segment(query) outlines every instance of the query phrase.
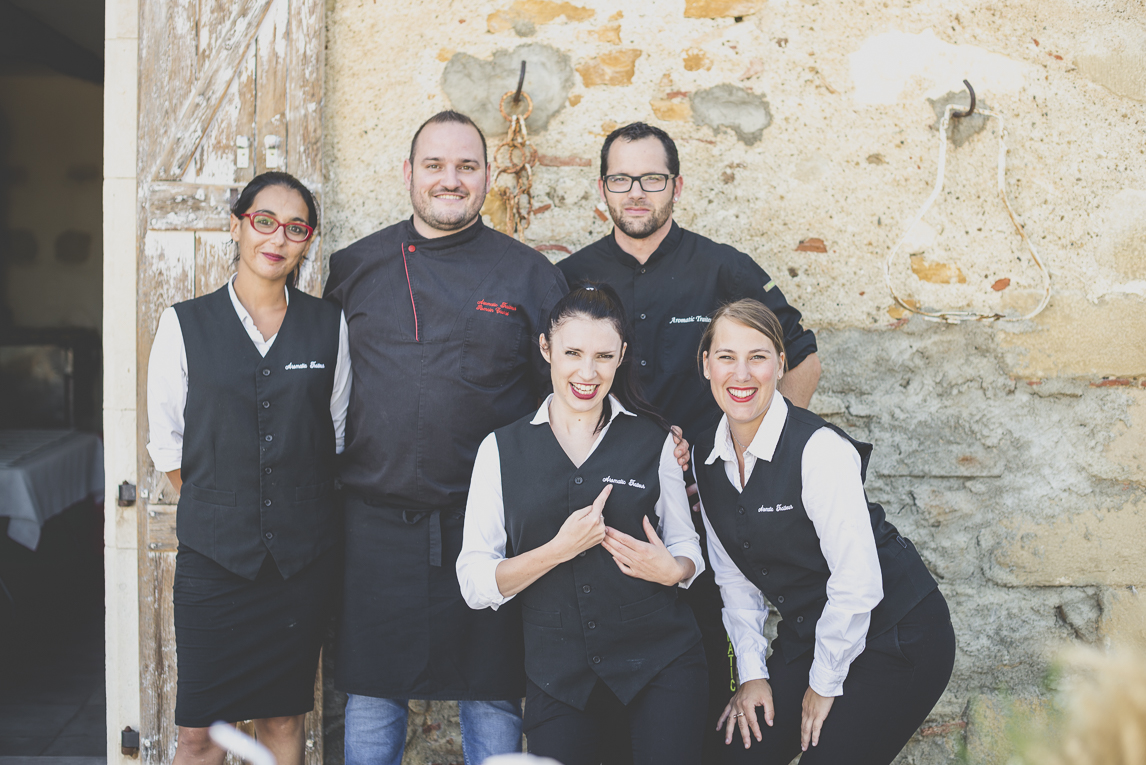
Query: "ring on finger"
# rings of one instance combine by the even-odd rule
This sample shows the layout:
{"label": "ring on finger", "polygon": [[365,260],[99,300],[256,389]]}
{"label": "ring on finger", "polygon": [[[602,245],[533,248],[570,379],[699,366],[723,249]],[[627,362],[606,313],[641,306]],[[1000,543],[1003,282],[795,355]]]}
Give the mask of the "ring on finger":
{"label": "ring on finger", "polygon": [[743,717],[744,715],[744,713],[738,713],[734,716],[737,717]]}

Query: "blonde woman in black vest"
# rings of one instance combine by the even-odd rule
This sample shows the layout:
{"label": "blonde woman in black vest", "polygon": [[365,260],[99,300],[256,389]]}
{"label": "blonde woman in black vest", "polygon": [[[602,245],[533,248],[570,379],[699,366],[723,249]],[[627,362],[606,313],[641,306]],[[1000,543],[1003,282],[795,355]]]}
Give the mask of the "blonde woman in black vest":
{"label": "blonde woman in black vest", "polygon": [[[699,358],[724,417],[695,442],[693,456],[712,565],[724,602],[723,617],[736,653],[740,686],[719,720],[726,736],[725,762],[786,765],[803,750],[802,765],[885,765],[892,761],[928,714],[951,678],[955,646],[947,605],[913,545],[888,523],[880,506],[867,501],[863,486],[871,445],[855,441],[837,427],[785,400],[775,389],[786,368],[781,325],[771,311],[755,300],[741,300],[717,310],[702,339]],[[769,611],[765,597],[782,617],[770,657],[762,630]]]}
{"label": "blonde woman in black vest", "polygon": [[635,764],[699,763],[707,692],[706,663],[692,612],[677,597],[677,585],[686,587],[704,567],[697,534],[691,523],[683,476],[674,453],[674,438],[638,393],[622,303],[611,287],[599,285],[575,288],[555,306],[540,340],[542,354],[551,365],[552,393],[537,412],[489,435],[478,449],[467,507],[462,551],[456,563],[462,592],[470,607],[522,609],[527,687],[523,726],[531,753],[554,758],[566,765],[598,765],[602,760],[606,729],[626,725]]}
{"label": "blonde woman in black vest", "polygon": [[302,765],[304,741],[303,715],[313,708],[313,685],[328,605],[335,593],[340,566],[333,548],[338,530],[333,492],[334,458],[342,443],[350,376],[346,323],[338,307],[293,288],[296,273],[307,252],[318,217],[313,195],[298,180],[284,173],[266,173],[251,180],[232,207],[231,234],[236,244],[236,273],[219,291],[169,307],[162,313],[148,364],[149,454],[180,493],[177,515],[178,552],[173,586],[178,678],[175,720],[179,730],[174,765],[221,765],[225,753],[211,742],[206,728],[216,721],[254,720],[259,740],[270,748],[280,765]]}

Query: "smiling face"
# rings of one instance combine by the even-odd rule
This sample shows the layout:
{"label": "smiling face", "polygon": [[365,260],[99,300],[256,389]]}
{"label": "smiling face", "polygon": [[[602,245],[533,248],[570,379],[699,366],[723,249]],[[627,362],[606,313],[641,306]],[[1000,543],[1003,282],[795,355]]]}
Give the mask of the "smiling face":
{"label": "smiling face", "polygon": [[[675,198],[679,196],[683,183],[679,176],[672,179],[662,192],[645,192],[636,180],[628,192],[616,193],[606,190],[602,179],[598,180],[599,189],[616,227],[626,235],[634,239],[643,239],[652,235],[665,226],[670,225]],[[655,173],[670,175],[666,153],[663,144],[655,137],[651,136],[634,141],[616,140],[609,149],[606,175],[619,174],[638,176]]]}
{"label": "smiling face", "polygon": [[710,349],[703,354],[703,365],[705,377],[710,380],[713,396],[731,423],[757,426],[767,411],[777,384],[783,374],[784,362],[782,353],[778,353],[773,341],[762,332],[728,318],[717,318]]}
{"label": "smiling face", "polygon": [[551,365],[551,379],[554,392],[553,404],[562,407],[570,413],[581,414],[598,412],[612,385],[615,375],[624,355],[625,346],[613,323],[605,319],[594,319],[575,315],[566,319],[552,329],[548,342],[543,334],[540,338],[542,354]]}
{"label": "smiling face", "polygon": [[[248,217],[241,218],[231,215],[231,237],[238,243],[240,271],[248,271],[252,276],[273,281],[286,280],[288,275],[298,266],[309,248],[310,241],[292,242],[286,237],[284,228],[280,227],[272,234],[264,234],[255,230]],[[247,213],[262,213],[270,216],[280,223],[301,223],[309,225],[307,205],[298,191],[284,186],[272,185],[261,190],[255,197]]]}
{"label": "smiling face", "polygon": [[410,193],[416,230],[428,238],[441,237],[465,228],[477,220],[489,186],[482,142],[477,130],[470,125],[454,122],[427,124],[418,137],[411,160],[406,160],[403,167],[406,186]]}

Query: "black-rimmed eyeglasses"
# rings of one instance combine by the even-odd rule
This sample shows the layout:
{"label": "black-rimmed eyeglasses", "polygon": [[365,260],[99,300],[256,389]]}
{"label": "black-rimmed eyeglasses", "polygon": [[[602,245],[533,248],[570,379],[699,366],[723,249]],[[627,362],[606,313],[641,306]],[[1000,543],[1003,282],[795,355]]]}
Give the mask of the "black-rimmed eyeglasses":
{"label": "black-rimmed eyeglasses", "polygon": [[667,187],[670,180],[676,177],[676,175],[655,173],[636,176],[621,174],[612,174],[604,176],[604,183],[607,190],[613,193],[627,193],[632,187],[633,183],[637,182],[642,190],[648,193],[664,191]]}

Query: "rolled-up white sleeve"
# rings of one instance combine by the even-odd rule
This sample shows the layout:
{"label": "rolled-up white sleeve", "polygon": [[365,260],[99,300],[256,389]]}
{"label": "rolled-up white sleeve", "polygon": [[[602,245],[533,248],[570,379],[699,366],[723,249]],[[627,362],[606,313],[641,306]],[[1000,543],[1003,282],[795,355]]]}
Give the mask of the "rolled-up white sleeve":
{"label": "rolled-up white sleeve", "polygon": [[147,407],[149,431],[148,452],[156,468],[163,473],[181,469],[187,390],[187,357],[178,317],[173,307],[169,307],[161,314],[150,352],[147,374]]}
{"label": "rolled-up white sleeve", "polygon": [[346,419],[351,389],[351,362],[348,345],[348,328],[344,312],[340,316],[339,341],[330,408],[335,434],[336,455],[344,452]]}
{"label": "rolled-up white sleeve", "polygon": [[507,536],[505,526],[499,451],[495,435],[491,433],[483,440],[477,452],[467,502],[463,533],[463,544],[456,563],[456,570],[462,595],[468,605],[473,609],[496,608],[512,599],[501,594],[496,581],[496,568],[505,558]]}
{"label": "rolled-up white sleeve", "polygon": [[659,520],[659,534],[668,551],[675,557],[685,557],[693,561],[695,568],[693,576],[678,583],[679,587],[686,588],[706,569],[697,532],[691,520],[687,491],[682,471],[674,454],[675,442],[671,434],[666,439],[662,449],[659,466],[660,496],[654,508]]}
{"label": "rolled-up white sleeve", "polygon": [[722,620],[736,655],[738,680],[741,684],[753,680],[769,677],[766,661],[768,641],[763,632],[769,613],[767,602],[759,589],[745,577],[729,556],[712,527],[701,498],[701,514],[706,529],[708,552],[716,583],[719,587],[723,601]]}
{"label": "rolled-up white sleeve", "polygon": [[821,550],[830,571],[826,587],[827,603],[817,623],[814,657],[808,681],[812,689],[824,696],[840,696],[851,663],[865,648],[871,612],[883,599],[882,576],[860,471],[861,465],[859,454],[851,444],[829,428],[820,428],[807,442],[802,457],[802,501],[820,539]]}

